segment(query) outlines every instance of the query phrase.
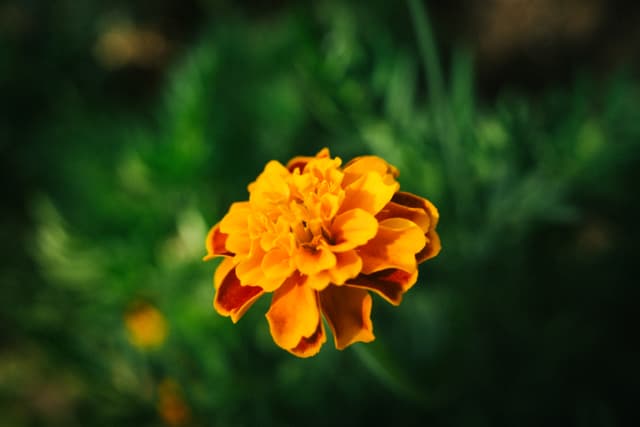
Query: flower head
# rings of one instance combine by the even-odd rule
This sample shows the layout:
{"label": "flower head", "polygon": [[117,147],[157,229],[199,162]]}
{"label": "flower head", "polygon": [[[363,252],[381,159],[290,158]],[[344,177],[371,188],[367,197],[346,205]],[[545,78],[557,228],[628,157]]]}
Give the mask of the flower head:
{"label": "flower head", "polygon": [[170,379],[165,379],[158,385],[158,401],[157,408],[160,416],[166,425],[173,426],[179,426],[184,425],[190,420],[191,414],[190,410],[183,398],[181,390],[178,384],[174,381]]}
{"label": "flower head", "polygon": [[428,200],[399,190],[397,169],[375,156],[357,157],[343,166],[340,158],[331,158],[328,149],[323,149],[314,157],[295,157],[285,166],[276,161],[270,161],[255,181],[249,185],[249,200],[233,203],[225,216],[210,231],[206,240],[207,254],[205,260],[220,256],[224,258],[214,274],[215,296],[213,305],[217,312],[236,323],[251,305],[265,293],[274,293],[267,316],[272,337],[277,345],[300,357],[314,356],[326,339],[322,314],[332,331],[336,348],[342,349],[356,342],[371,342],[374,338],[370,315],[372,300],[369,291],[376,293],[392,304],[399,305],[403,295],[417,280],[419,263],[437,255],[440,249],[440,240],[435,230],[439,212]]}
{"label": "flower head", "polygon": [[130,342],[137,347],[144,350],[160,346],[165,341],[167,334],[167,328],[165,319],[161,312],[153,306],[147,303],[138,303],[124,315],[124,319]]}

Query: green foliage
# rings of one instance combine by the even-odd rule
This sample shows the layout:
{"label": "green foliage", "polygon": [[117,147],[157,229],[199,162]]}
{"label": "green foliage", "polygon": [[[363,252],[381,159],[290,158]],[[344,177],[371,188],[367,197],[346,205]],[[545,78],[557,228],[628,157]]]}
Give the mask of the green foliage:
{"label": "green foliage", "polygon": [[[475,97],[472,52],[456,51],[445,69],[438,61],[428,23],[416,2],[411,2],[418,37],[414,47],[396,40],[384,31],[384,11],[324,1],[312,11],[285,11],[261,23],[238,18],[214,25],[172,70],[163,98],[149,118],[126,115],[106,118],[71,100],[36,134],[43,150],[33,158],[53,179],[30,197],[34,225],[26,238],[34,271],[20,292],[12,287],[1,291],[9,324],[19,328],[11,334],[10,352],[0,354],[0,410],[11,425],[158,425],[158,385],[168,378],[179,384],[192,425],[349,425],[370,423],[523,425],[556,419],[575,425],[617,424],[628,408],[615,389],[623,378],[617,370],[606,376],[619,350],[622,366],[633,367],[618,329],[632,308],[619,300],[630,288],[626,262],[609,266],[628,246],[622,227],[633,222],[639,206],[628,197],[640,142],[640,84],[622,74],[603,83],[578,76],[573,85],[531,97],[504,92],[495,101],[480,104]],[[302,361],[275,347],[263,316],[268,301],[259,302],[236,326],[211,309],[213,263],[203,263],[205,232],[223,215],[230,202],[246,198],[246,188],[269,159],[284,161],[297,154],[311,155],[324,145],[345,159],[364,153],[378,154],[400,168],[402,188],[430,198],[441,211],[442,254],[422,267],[420,280],[397,309],[376,298],[372,314],[379,342],[338,352],[326,345],[317,357]],[[125,317],[133,305],[142,301],[156,306],[168,321],[168,338],[158,349],[138,349],[126,338]],[[626,214],[616,209],[629,203]]]}

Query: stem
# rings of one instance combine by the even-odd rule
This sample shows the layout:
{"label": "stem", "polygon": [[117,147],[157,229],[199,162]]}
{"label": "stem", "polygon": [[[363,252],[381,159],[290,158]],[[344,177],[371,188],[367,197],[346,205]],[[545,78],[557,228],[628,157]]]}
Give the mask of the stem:
{"label": "stem", "polygon": [[467,172],[464,161],[462,148],[460,144],[460,137],[453,112],[446,98],[443,75],[435,41],[432,32],[432,28],[426,11],[421,0],[407,0],[417,38],[420,54],[426,73],[426,79],[431,109],[439,142],[442,149],[442,154],[448,180],[451,185],[454,209],[458,217],[463,217],[469,205],[468,188],[468,181],[465,177]]}
{"label": "stem", "polygon": [[444,101],[444,83],[436,45],[432,34],[430,22],[424,6],[420,0],[408,0],[408,4],[410,11],[419,46],[419,50],[426,70],[426,78],[433,109],[439,109]]}

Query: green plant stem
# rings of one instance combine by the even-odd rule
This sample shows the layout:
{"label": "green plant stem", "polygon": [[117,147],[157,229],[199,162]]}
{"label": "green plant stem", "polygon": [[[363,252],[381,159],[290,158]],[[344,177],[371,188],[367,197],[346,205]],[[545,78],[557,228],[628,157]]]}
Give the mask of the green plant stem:
{"label": "green plant stem", "polygon": [[444,79],[437,49],[428,15],[420,0],[407,0],[417,39],[420,54],[426,73],[426,79],[429,95],[429,101],[435,124],[437,135],[442,148],[442,154],[449,182],[452,188],[454,208],[455,213],[459,216],[463,216],[468,209],[470,200],[464,164],[463,152],[460,143],[460,136],[450,104],[446,99]]}

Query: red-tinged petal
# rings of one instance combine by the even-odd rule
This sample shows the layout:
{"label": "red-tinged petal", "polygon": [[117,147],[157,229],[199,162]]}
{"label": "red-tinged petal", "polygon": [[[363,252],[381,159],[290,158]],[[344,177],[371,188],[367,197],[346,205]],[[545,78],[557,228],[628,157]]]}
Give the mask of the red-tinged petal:
{"label": "red-tinged petal", "polygon": [[274,293],[270,309],[266,315],[268,320],[271,334],[276,344],[287,350],[295,348],[303,338],[312,336],[316,331],[320,316],[317,293],[309,287],[304,285],[302,276],[294,274],[278,289]]}
{"label": "red-tinged petal", "polygon": [[219,231],[219,223],[213,227],[209,231],[205,242],[207,251],[207,255],[202,259],[206,261],[211,259],[217,256],[233,256],[234,254],[227,250],[225,246],[225,243],[227,239],[227,235]]}
{"label": "red-tinged petal", "polygon": [[391,218],[403,218],[411,221],[415,223],[426,233],[429,229],[431,223],[431,219],[428,213],[424,209],[416,207],[410,207],[396,203],[392,199],[376,216],[377,221],[382,221]]}
{"label": "red-tinged petal", "polygon": [[441,249],[441,244],[439,236],[435,230],[431,230],[427,235],[427,243],[421,252],[416,255],[416,259],[417,263],[421,263],[425,261],[438,255]]}
{"label": "red-tinged petal", "polygon": [[303,337],[300,341],[297,346],[289,350],[293,354],[299,357],[305,358],[310,357],[316,355],[319,351],[321,347],[326,341],[326,336],[324,328],[322,321],[319,321],[316,331],[309,337]]}
{"label": "red-tinged petal", "polygon": [[231,270],[234,270],[235,266],[232,258],[224,258],[217,268],[214,274],[214,286],[216,290],[218,289]]}
{"label": "red-tinged petal", "polygon": [[412,273],[408,273],[404,271],[396,269],[387,269],[369,275],[361,274],[354,278],[347,281],[345,285],[370,290],[379,295],[393,305],[399,305],[402,299],[402,294],[414,285],[418,276],[418,271],[416,270]]}
{"label": "red-tinged petal", "polygon": [[343,186],[346,186],[357,180],[359,177],[369,172],[375,172],[382,176],[389,175],[396,178],[399,174],[397,169],[379,157],[375,156],[361,156],[353,159],[345,165],[344,170],[345,175],[343,179]]}
{"label": "red-tinged petal", "polygon": [[345,251],[347,252],[336,253],[336,260],[337,258],[336,266],[328,271],[332,283],[340,285],[349,279],[356,277],[360,272],[362,268],[362,260],[355,250]]}
{"label": "red-tinged petal", "polygon": [[332,285],[320,293],[320,303],[322,311],[333,333],[336,348],[341,350],[356,342],[369,342],[374,340],[373,329],[370,314],[372,303],[371,297],[366,290],[353,288],[348,286],[338,286]]}
{"label": "red-tinged petal", "polygon": [[362,245],[369,241],[376,235],[378,228],[378,222],[374,216],[368,212],[362,209],[357,208],[344,212],[336,217],[331,226],[331,235],[335,244],[331,246],[331,250],[335,252],[341,252],[350,250]]}
{"label": "red-tinged petal", "polygon": [[345,187],[345,198],[340,208],[339,213],[348,211],[352,209],[360,208],[374,215],[378,213],[391,199],[393,195],[399,188],[399,184],[395,181],[391,175],[382,176],[376,172],[368,172],[356,180],[352,183]]}
{"label": "red-tinged petal", "polygon": [[357,250],[363,261],[362,273],[369,274],[391,268],[395,268],[410,272],[414,271],[417,265],[415,255],[424,248],[426,239],[422,230],[414,222],[401,218],[392,218],[380,222],[377,235],[365,245]]}
{"label": "red-tinged petal", "polygon": [[309,275],[314,275],[321,271],[334,267],[336,263],[336,258],[335,254],[325,247],[321,246],[315,248],[311,247],[301,246],[298,251],[295,259],[297,268],[302,274]]}
{"label": "red-tinged petal", "polygon": [[224,263],[231,260],[226,258],[216,271],[215,280],[216,291],[213,306],[218,313],[223,316],[230,316],[232,321],[236,323],[246,311],[264,292],[261,288],[253,286],[242,286],[235,273],[235,269],[227,270],[229,263]]}
{"label": "red-tinged petal", "polygon": [[329,158],[330,156],[328,148],[324,148],[319,152],[317,153],[315,157],[305,156],[298,156],[291,159],[287,164],[287,169],[291,172],[298,168],[300,172],[302,172],[307,163],[316,158]]}
{"label": "red-tinged petal", "polygon": [[407,192],[397,192],[392,199],[392,202],[410,209],[422,209],[429,218],[429,224],[428,229],[423,228],[426,238],[426,245],[416,256],[417,263],[420,263],[437,256],[441,249],[441,244],[439,236],[436,229],[439,219],[439,213],[437,209],[429,200]]}
{"label": "red-tinged petal", "polygon": [[392,201],[401,205],[413,208],[420,208],[424,210],[430,217],[431,221],[430,228],[436,228],[439,218],[439,213],[437,209],[429,200],[407,192],[398,192],[393,196]]}

